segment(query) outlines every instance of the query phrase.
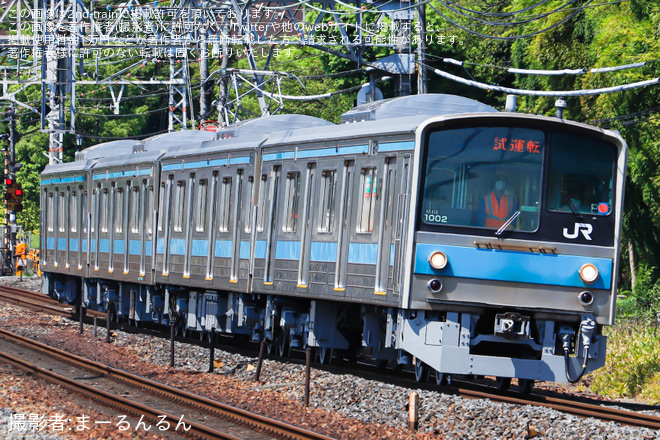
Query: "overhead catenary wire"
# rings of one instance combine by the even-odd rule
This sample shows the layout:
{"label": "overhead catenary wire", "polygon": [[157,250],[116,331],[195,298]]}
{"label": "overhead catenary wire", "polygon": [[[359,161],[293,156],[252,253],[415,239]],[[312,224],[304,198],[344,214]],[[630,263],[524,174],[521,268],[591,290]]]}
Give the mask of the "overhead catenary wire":
{"label": "overhead catenary wire", "polygon": [[572,19],[573,18],[593,2],[595,0],[588,0],[585,4],[575,9],[570,15],[543,29],[523,35],[511,36],[497,36],[484,34],[473,30],[456,22],[445,15],[433,5],[429,3],[429,6],[435,11],[444,19],[458,28],[468,33],[485,38],[490,39],[506,41],[510,41],[532,37],[544,33],[557,27]]}
{"label": "overhead catenary wire", "polygon": [[542,91],[519,89],[483,83],[477,81],[465,79],[441,70],[430,66],[425,66],[430,70],[437,75],[446,79],[466,85],[489,91],[499,92],[516,95],[554,97],[566,97],[595,95],[625,91],[657,84],[660,82],[660,78],[658,78],[615,86],[595,89],[555,91]]}
{"label": "overhead catenary wire", "polygon": [[498,68],[506,71],[510,73],[532,75],[552,76],[575,75],[582,75],[588,73],[606,73],[643,67],[658,60],[653,60],[609,67],[591,68],[549,70],[539,69],[527,69],[489,65],[486,65],[457,60],[452,58],[434,57],[445,63],[463,67],[468,64],[473,66]]}

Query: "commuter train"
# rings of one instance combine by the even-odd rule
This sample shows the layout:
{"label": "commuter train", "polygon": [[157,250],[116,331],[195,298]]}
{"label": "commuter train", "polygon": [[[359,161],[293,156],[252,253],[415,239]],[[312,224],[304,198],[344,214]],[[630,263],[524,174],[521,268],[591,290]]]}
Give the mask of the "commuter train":
{"label": "commuter train", "polygon": [[535,380],[571,382],[605,364],[606,339],[601,330],[614,320],[627,145],[617,133],[562,119],[504,112],[464,97],[428,94],[367,103],[344,114],[340,125],[302,115],[277,115],[251,120],[214,131],[180,131],[137,141],[126,140],[103,143],[77,153],[75,162],[47,166],[41,176],[41,238],[44,293],[85,308],[104,311],[137,324],[148,322],[175,326],[176,331],[203,336],[216,332],[266,342],[269,350],[284,357],[293,349],[314,348],[320,363],[340,356],[409,368],[420,381],[433,376],[440,383],[450,375],[495,376],[507,385],[512,377],[528,388]]}

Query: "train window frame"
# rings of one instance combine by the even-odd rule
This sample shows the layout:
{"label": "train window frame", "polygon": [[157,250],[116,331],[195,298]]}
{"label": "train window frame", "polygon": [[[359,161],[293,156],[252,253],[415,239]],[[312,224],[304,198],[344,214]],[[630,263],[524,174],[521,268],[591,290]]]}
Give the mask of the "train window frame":
{"label": "train window frame", "polygon": [[88,231],[88,192],[84,190],[80,186],[81,204],[81,228],[83,233],[87,233]]}
{"label": "train window frame", "polygon": [[66,230],[65,223],[66,225],[66,214],[69,210],[65,210],[66,202],[66,198],[65,200],[66,195],[64,191],[59,191],[58,194],[58,232],[64,233]]}
{"label": "train window frame", "polygon": [[283,212],[282,231],[289,233],[296,233],[298,222],[301,179],[301,173],[298,171],[291,171],[286,174],[285,197],[285,202]]}
{"label": "train window frame", "polygon": [[268,191],[268,177],[266,173],[261,176],[261,181],[259,187],[259,191],[257,226],[257,232],[265,232],[266,214],[266,204],[269,192]]}
{"label": "train window frame", "polygon": [[226,176],[222,178],[222,183],[220,186],[220,198],[218,221],[219,225],[218,228],[219,232],[230,232],[230,214],[232,206],[231,204],[232,198],[232,176]]}
{"label": "train window frame", "polygon": [[102,188],[100,195],[101,200],[100,201],[100,210],[99,208],[100,221],[99,219],[100,224],[99,228],[101,232],[106,233],[108,232],[108,224],[109,224],[108,220],[109,210],[109,197],[110,197],[108,188]]}
{"label": "train window frame", "polygon": [[119,186],[115,187],[115,196],[113,212],[113,225],[115,233],[123,233],[123,224],[124,208],[123,204],[124,200],[124,188]]}
{"label": "train window frame", "polygon": [[[548,159],[548,174],[545,190],[546,194],[545,207],[548,211],[574,215],[587,214],[601,217],[608,216],[613,212],[617,149],[615,145],[601,140],[578,135],[574,133],[556,130],[551,132],[549,136],[549,142],[552,147]],[[565,139],[556,139],[562,135],[575,140]],[[607,153],[610,157],[606,158]]]}
{"label": "train window frame", "polygon": [[54,213],[55,205],[55,201],[54,192],[47,192],[47,232],[54,232],[55,226],[55,211]]}
{"label": "train window frame", "polygon": [[248,205],[247,209],[242,209],[243,223],[243,231],[246,233],[252,233],[252,215],[254,203],[254,176],[248,176],[247,181],[247,194],[249,194]]}
{"label": "train window frame", "polygon": [[[378,179],[378,168],[374,166],[362,167],[360,172],[359,197],[356,224],[356,232],[362,234],[371,234],[374,230],[374,219],[376,212],[376,205],[380,195],[378,189],[380,179]],[[364,203],[367,198],[369,203]]]}
{"label": "train window frame", "polygon": [[76,233],[78,230],[78,221],[80,213],[79,214],[78,195],[78,191],[74,190],[70,192],[69,201],[69,209],[70,213],[69,218],[69,231],[72,233]]}
{"label": "train window frame", "polygon": [[153,225],[154,211],[153,207],[154,195],[154,187],[146,178],[143,182],[144,195],[143,200],[145,215],[144,213],[145,225],[145,229],[147,234],[151,236],[153,233]]}
{"label": "train window frame", "polygon": [[183,225],[185,213],[186,191],[186,180],[178,180],[176,184],[176,190],[175,194],[173,207],[177,207],[179,208],[174,210],[173,227],[174,232],[183,232]]}
{"label": "train window frame", "polygon": [[208,195],[209,187],[207,178],[199,179],[197,192],[198,196],[195,202],[195,232],[205,232],[207,224]]}
{"label": "train window frame", "polygon": [[129,212],[128,216],[129,220],[129,225],[128,229],[131,234],[140,234],[140,228],[140,188],[137,184],[130,187],[129,200]]}
{"label": "train window frame", "polygon": [[321,174],[320,195],[320,208],[318,221],[317,232],[322,233],[331,233],[334,231],[336,196],[338,173],[337,169],[331,169],[329,170],[323,170]]}
{"label": "train window frame", "polygon": [[[537,232],[540,228],[543,197],[545,161],[549,147],[546,128],[521,123],[511,124],[492,124],[462,125],[430,129],[424,136],[422,164],[420,172],[423,177],[420,187],[417,220],[419,226],[425,228],[449,227],[454,228],[465,228],[485,234],[498,231],[514,214],[518,218],[507,226],[510,232],[528,234]],[[506,195],[507,204],[501,204],[499,215],[493,212],[495,200],[501,200],[502,194]]]}

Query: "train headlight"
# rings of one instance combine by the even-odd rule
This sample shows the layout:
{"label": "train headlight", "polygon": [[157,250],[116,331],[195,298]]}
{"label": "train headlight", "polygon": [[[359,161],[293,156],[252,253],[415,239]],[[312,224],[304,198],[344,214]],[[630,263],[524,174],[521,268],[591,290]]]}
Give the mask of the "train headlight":
{"label": "train headlight", "polygon": [[599,275],[598,269],[592,264],[585,264],[580,268],[579,273],[580,278],[586,283],[592,283],[596,281]]}
{"label": "train headlight", "polygon": [[442,270],[447,266],[448,260],[446,255],[443,252],[437,251],[432,253],[429,257],[429,262],[432,267],[437,270]]}

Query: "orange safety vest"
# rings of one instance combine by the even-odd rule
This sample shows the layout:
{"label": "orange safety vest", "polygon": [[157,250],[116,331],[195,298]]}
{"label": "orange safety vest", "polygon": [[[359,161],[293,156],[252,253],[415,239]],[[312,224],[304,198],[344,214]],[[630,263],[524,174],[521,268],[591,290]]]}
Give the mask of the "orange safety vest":
{"label": "orange safety vest", "polygon": [[509,216],[509,201],[507,195],[502,195],[498,204],[498,201],[493,191],[484,197],[485,209],[486,214],[485,227],[492,228],[498,228],[503,225],[505,221]]}

